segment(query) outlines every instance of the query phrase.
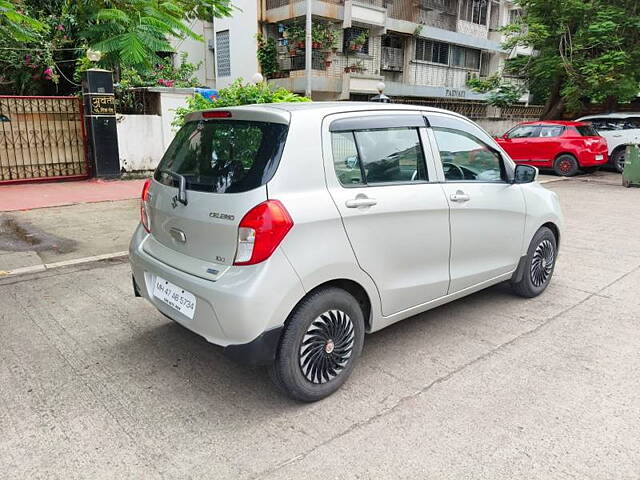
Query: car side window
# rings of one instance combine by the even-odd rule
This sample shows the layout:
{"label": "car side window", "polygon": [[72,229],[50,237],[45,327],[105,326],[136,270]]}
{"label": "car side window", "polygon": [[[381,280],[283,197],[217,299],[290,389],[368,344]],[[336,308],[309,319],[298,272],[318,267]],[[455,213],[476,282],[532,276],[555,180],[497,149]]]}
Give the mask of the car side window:
{"label": "car side window", "polygon": [[425,161],[419,134],[418,128],[403,128],[366,129],[344,132],[332,132],[332,143],[334,166],[338,179],[343,186],[360,186],[366,184],[423,182],[428,180]]}
{"label": "car side window", "polygon": [[331,133],[334,168],[339,181],[344,186],[359,186],[364,184],[360,162],[353,132],[350,131],[346,132],[335,132]]}
{"label": "car side window", "polygon": [[623,129],[624,125],[623,121],[619,119],[603,118],[596,118],[588,120],[596,130],[601,131],[612,131],[619,130]]}
{"label": "car side window", "polygon": [[425,181],[427,177],[422,147],[417,128],[390,128],[388,129],[362,130],[354,132],[364,171],[367,184],[376,183],[387,183]]}
{"label": "car side window", "polygon": [[549,137],[557,137],[561,135],[563,131],[563,127],[561,126],[542,126],[540,129],[539,136],[542,137],[548,138]]}
{"label": "car side window", "polygon": [[501,157],[498,153],[476,137],[464,131],[446,128],[434,127],[433,130],[440,154],[446,181],[498,182],[504,181],[505,175]]}
{"label": "car side window", "polygon": [[640,129],[640,118],[635,117],[626,119],[625,124],[625,129]]}
{"label": "car side window", "polygon": [[535,126],[520,126],[515,128],[508,132],[507,137],[511,139],[522,138],[528,138],[537,136],[537,132],[539,127]]}

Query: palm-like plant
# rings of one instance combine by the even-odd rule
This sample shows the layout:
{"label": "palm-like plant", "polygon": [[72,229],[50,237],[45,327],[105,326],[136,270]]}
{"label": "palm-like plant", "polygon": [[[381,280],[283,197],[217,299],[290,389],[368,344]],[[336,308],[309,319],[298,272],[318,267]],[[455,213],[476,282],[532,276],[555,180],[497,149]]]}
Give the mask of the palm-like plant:
{"label": "palm-like plant", "polygon": [[82,34],[92,48],[102,51],[105,55],[105,60],[110,63],[143,67],[148,67],[158,60],[158,52],[174,51],[168,39],[188,37],[201,40],[200,36],[189,29],[185,22],[186,13],[178,2],[149,0],[105,1],[105,6],[93,12]]}
{"label": "palm-like plant", "polygon": [[15,41],[24,42],[32,41],[38,32],[42,32],[46,30],[46,25],[26,15],[17,9],[13,2],[6,0],[0,0],[0,35],[4,38],[14,39]]}

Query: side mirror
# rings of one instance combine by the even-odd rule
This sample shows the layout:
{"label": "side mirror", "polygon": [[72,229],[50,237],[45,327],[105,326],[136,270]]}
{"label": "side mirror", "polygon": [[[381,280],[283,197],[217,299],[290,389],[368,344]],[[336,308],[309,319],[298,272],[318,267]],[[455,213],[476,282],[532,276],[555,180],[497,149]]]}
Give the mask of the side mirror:
{"label": "side mirror", "polygon": [[537,178],[538,174],[538,168],[528,165],[518,164],[515,169],[513,183],[516,184],[525,184],[534,182]]}
{"label": "side mirror", "polygon": [[505,140],[510,140],[510,138],[508,134],[509,133],[504,133],[506,134],[502,135],[502,138]]}

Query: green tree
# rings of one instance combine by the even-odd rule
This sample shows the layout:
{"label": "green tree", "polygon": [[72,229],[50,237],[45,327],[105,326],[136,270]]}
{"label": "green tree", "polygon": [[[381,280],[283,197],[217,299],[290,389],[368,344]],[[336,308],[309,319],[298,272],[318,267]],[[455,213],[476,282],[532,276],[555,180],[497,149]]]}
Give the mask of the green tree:
{"label": "green tree", "polygon": [[499,73],[483,78],[472,78],[467,81],[467,85],[476,92],[481,93],[487,93],[487,102],[491,105],[497,107],[506,107],[515,103],[520,99],[524,92],[524,88],[504,79]]}
{"label": "green tree", "polygon": [[509,38],[504,47],[511,48],[518,46],[532,47],[536,53],[531,56],[522,56],[510,60],[507,65],[507,71],[526,77],[536,100],[545,102],[542,119],[559,118],[566,112],[577,112],[588,102],[625,102],[637,97],[640,87],[640,1],[630,0],[516,0],[523,10],[522,19],[504,29]]}

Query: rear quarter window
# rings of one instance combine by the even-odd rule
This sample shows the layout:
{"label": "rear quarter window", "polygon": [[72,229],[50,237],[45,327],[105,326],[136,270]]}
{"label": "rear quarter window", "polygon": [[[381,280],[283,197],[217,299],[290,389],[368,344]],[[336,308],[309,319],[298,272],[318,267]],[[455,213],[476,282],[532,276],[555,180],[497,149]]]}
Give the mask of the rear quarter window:
{"label": "rear quarter window", "polygon": [[162,159],[153,177],[162,184],[177,186],[177,181],[167,171],[184,176],[186,180],[186,189],[216,193],[238,193],[254,189],[268,182],[277,168],[288,130],[286,125],[267,122],[260,122],[233,120],[207,120],[189,122],[180,129]]}
{"label": "rear quarter window", "polygon": [[585,125],[583,126],[576,126],[575,129],[581,136],[590,137],[595,137],[600,136],[596,130],[592,125]]}

